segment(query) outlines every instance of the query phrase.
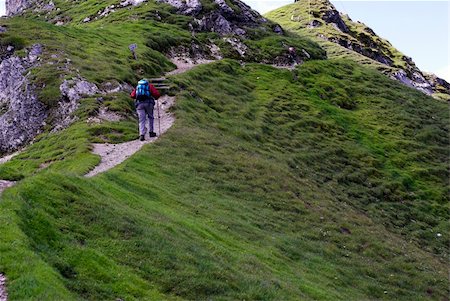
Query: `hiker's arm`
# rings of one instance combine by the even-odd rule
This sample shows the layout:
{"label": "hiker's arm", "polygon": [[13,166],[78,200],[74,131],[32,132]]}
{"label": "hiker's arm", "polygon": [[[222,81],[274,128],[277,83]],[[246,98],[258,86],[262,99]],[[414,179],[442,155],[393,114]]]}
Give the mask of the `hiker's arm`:
{"label": "hiker's arm", "polygon": [[130,95],[131,98],[135,99],[136,97],[136,89],[133,89],[133,90]]}
{"label": "hiker's arm", "polygon": [[159,91],[152,85],[150,85],[150,88],[152,97],[156,98],[154,99],[159,99],[160,97],[161,96]]}

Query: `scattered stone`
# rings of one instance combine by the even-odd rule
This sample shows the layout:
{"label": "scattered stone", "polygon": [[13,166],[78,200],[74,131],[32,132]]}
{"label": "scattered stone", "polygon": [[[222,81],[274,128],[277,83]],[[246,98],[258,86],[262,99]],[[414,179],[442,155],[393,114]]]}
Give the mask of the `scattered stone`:
{"label": "scattered stone", "polygon": [[246,54],[248,50],[248,48],[240,39],[233,37],[229,38],[224,38],[224,40],[232,46],[234,50],[236,50],[241,57],[245,57]]}
{"label": "scattered stone", "polygon": [[144,2],[146,2],[146,0],[125,0],[123,1],[119,4],[121,7],[125,7],[133,5],[134,6],[136,6]]}
{"label": "scattered stone", "polygon": [[277,24],[277,25],[274,26],[273,31],[274,32],[279,35],[284,35],[284,31],[282,27],[281,26]]}
{"label": "scattered stone", "polygon": [[108,82],[102,83],[99,88],[100,88],[100,92],[103,94],[110,94],[117,93],[123,91],[130,91],[134,88],[128,84],[124,83],[122,84],[117,81],[110,81]]}
{"label": "scattered stone", "polygon": [[98,88],[95,84],[89,82],[81,78],[75,78],[71,80],[64,80],[60,87],[61,95],[66,98],[71,102],[76,102],[84,96],[91,96],[96,94],[100,92]]}
{"label": "scattered stone", "polygon": [[27,59],[30,64],[34,64],[37,60],[38,61],[43,52],[43,46],[40,44],[34,44],[28,52]]}
{"label": "scattered stone", "polygon": [[309,59],[311,58],[311,55],[304,49],[302,49],[302,52],[305,57]]}
{"label": "scattered stone", "polygon": [[341,227],[340,230],[341,233],[350,235],[352,233],[351,230],[345,227]]}
{"label": "scattered stone", "polygon": [[106,108],[105,107],[101,107],[97,116],[88,118],[87,123],[93,124],[97,124],[101,123],[105,121],[110,122],[117,122],[123,120],[122,116],[114,112],[110,111]]}
{"label": "scattered stone", "polygon": [[0,33],[5,33],[7,30],[7,28],[2,26],[0,26]]}
{"label": "scattered stone", "polygon": [[314,20],[312,21],[308,24],[308,28],[315,28],[319,27],[323,25],[323,23],[318,20]]}

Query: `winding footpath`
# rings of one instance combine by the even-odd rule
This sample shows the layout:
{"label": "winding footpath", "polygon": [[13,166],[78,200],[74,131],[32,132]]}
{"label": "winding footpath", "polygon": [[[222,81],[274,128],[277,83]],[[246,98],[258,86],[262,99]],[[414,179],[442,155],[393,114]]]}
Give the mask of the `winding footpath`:
{"label": "winding footpath", "polygon": [[[106,171],[116,166],[121,163],[141,149],[145,145],[155,141],[172,126],[175,120],[174,116],[169,111],[170,107],[174,104],[175,97],[163,96],[158,100],[161,112],[160,121],[156,115],[155,118],[155,130],[159,137],[150,138],[147,133],[145,141],[136,140],[118,144],[93,144],[93,153],[99,155],[101,158],[101,162],[91,171],[84,176],[88,177],[92,177],[98,174]],[[159,133],[159,122],[161,125],[161,130]],[[155,109],[155,116],[157,113]]]}
{"label": "winding footpath", "polygon": [[[91,177],[104,172],[118,165],[137,152],[145,145],[154,142],[174,124],[175,118],[169,110],[173,105],[175,101],[175,97],[164,95],[158,101],[160,112],[159,121],[157,110],[155,110],[155,128],[159,137],[150,138],[147,134],[145,142],[137,140],[118,144],[93,144],[93,153],[101,156],[101,162],[91,171],[84,177]],[[199,65],[211,63],[215,61],[205,60],[201,60],[194,62],[183,59],[173,59],[172,61],[177,67],[177,69],[166,74],[168,76],[180,74],[186,72]],[[8,297],[6,289],[6,276],[0,273],[0,301],[7,301]],[[0,196],[5,189],[15,185],[16,182],[3,180],[0,179]],[[6,163],[20,152],[16,153],[0,158],[0,164]],[[160,131],[159,129],[160,122]]]}
{"label": "winding footpath", "polygon": [[[175,118],[169,110],[175,102],[175,97],[171,97],[166,95],[161,97],[158,101],[160,108],[160,118],[158,121],[157,110],[155,106],[155,129],[158,135],[158,137],[151,138],[146,135],[146,140],[142,141],[136,140],[118,144],[93,144],[93,153],[99,155],[101,158],[101,162],[91,171],[84,177],[92,177],[100,173],[102,173],[120,164],[138,151],[145,145],[154,142],[174,124]],[[181,74],[188,71],[197,66],[214,62],[210,60],[201,60],[194,62],[183,59],[173,59],[172,61],[178,68],[166,74],[166,76]],[[159,121],[162,129],[159,132]]]}

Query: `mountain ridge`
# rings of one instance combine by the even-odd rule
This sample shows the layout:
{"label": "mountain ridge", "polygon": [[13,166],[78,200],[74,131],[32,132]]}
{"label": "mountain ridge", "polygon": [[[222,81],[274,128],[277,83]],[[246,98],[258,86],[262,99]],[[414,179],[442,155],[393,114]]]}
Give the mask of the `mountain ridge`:
{"label": "mountain ridge", "polygon": [[[265,17],[249,25],[238,1],[172,1],[176,6],[151,0],[146,2],[106,0],[65,1],[53,0],[54,8],[42,11],[47,2],[40,2],[17,15],[0,19],[0,61],[28,62],[31,57],[36,64],[20,73],[48,114],[38,136],[31,136],[21,151],[0,160],[0,207],[0,292],[10,300],[260,300],[268,301],[349,300],[442,301],[449,295],[447,265],[449,242],[448,154],[450,125],[448,104],[398,82],[376,70],[387,66],[327,41],[328,53],[306,34],[292,32]],[[175,102],[169,113],[177,119],[169,130],[116,167],[90,178],[84,176],[100,166],[102,158],[96,154],[95,145],[137,143],[137,118],[129,93],[136,80],[158,78],[175,69],[174,61],[189,65],[209,59],[221,59],[179,74],[174,72],[164,80],[168,97]],[[19,124],[6,118],[13,111],[23,113],[8,96],[0,97],[0,123]],[[3,75],[9,88],[14,90],[14,81]],[[343,59],[335,53],[346,52]]]}
{"label": "mountain ridge", "polygon": [[358,21],[354,23],[349,16],[339,12],[329,0],[313,0],[311,1],[297,1],[293,4],[275,10],[266,14],[268,18],[278,22],[286,28],[304,34],[320,43],[329,51],[329,55],[339,57],[346,56],[343,52],[335,49],[326,42],[329,42],[364,56],[382,65],[382,66],[369,63],[362,63],[371,65],[408,86],[412,87],[430,95],[446,100],[450,100],[450,83],[434,75],[422,72],[415,64],[412,59],[399,51],[388,41],[379,37],[370,27]]}

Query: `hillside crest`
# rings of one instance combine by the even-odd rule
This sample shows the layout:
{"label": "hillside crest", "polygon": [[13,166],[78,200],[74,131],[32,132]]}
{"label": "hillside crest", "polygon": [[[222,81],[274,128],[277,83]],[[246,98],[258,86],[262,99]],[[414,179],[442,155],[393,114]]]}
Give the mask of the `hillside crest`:
{"label": "hillside crest", "polygon": [[366,57],[372,61],[362,61],[363,64],[374,65],[380,70],[406,85],[421,91],[428,95],[433,95],[438,98],[450,100],[450,84],[435,75],[423,72],[417,67],[412,58],[405,55],[398,50],[388,41],[377,35],[370,27],[359,21],[355,22],[348,15],[340,13],[329,0],[300,0],[295,3],[275,10],[267,14],[268,18],[283,25],[287,29],[308,35],[325,47],[330,57],[347,57],[353,60],[361,60],[331,46],[334,44],[356,54]]}

